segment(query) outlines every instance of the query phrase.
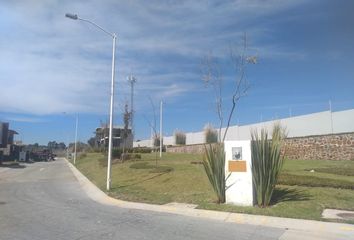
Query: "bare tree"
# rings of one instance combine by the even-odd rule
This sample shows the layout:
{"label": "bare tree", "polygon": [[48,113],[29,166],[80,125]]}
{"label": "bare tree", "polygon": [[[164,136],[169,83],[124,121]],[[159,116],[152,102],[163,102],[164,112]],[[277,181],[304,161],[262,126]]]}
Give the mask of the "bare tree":
{"label": "bare tree", "polygon": [[157,126],[156,108],[153,102],[153,101],[149,95],[148,97],[152,108],[153,118],[151,122],[146,116],[144,117],[148,123],[153,132],[152,141],[153,139],[152,148],[154,149],[155,153],[155,164],[157,167],[157,151],[155,147],[159,146],[160,145],[159,141],[161,141],[161,140],[157,131],[156,124]]}
{"label": "bare tree", "polygon": [[210,53],[206,55],[202,61],[202,79],[207,86],[212,85],[215,96],[216,111],[219,121],[219,141],[222,142],[225,140],[234,113],[239,100],[246,95],[250,87],[250,84],[247,79],[245,74],[246,72],[246,68],[248,64],[257,64],[257,56],[251,56],[247,54],[248,51],[247,38],[245,33],[242,38],[242,47],[241,51],[237,51],[231,47],[229,48],[231,63],[233,65],[235,73],[233,77],[233,89],[231,98],[232,102],[231,108],[228,113],[226,127],[223,136],[221,136],[221,132],[224,122],[224,114],[223,91],[223,76],[221,72],[220,66],[216,58]]}
{"label": "bare tree", "polygon": [[210,51],[202,60],[202,75],[203,73],[202,79],[208,88],[209,84],[210,85],[212,86],[214,93],[215,101],[215,105],[217,116],[219,120],[219,125],[218,138],[220,142],[221,136],[221,129],[223,125],[223,104],[222,99],[223,79],[217,59],[213,56],[212,52]]}
{"label": "bare tree", "polygon": [[257,62],[257,57],[252,57],[247,55],[247,41],[245,33],[242,39],[242,49],[240,52],[236,52],[233,48],[230,47],[230,57],[235,73],[232,80],[231,107],[228,113],[226,128],[222,137],[222,129],[224,122],[224,113],[223,90],[223,76],[217,59],[210,53],[202,60],[202,68],[203,80],[207,86],[211,85],[213,88],[216,106],[216,110],[219,121],[218,144],[212,145],[210,144],[205,146],[205,156],[203,159],[203,165],[206,173],[216,195],[218,203],[223,203],[226,199],[225,191],[231,186],[226,186],[226,181],[231,175],[225,176],[225,154],[222,143],[225,141],[230,124],[238,102],[242,97],[246,95],[250,87],[250,85],[246,78],[246,68],[247,64],[251,63],[253,64]]}

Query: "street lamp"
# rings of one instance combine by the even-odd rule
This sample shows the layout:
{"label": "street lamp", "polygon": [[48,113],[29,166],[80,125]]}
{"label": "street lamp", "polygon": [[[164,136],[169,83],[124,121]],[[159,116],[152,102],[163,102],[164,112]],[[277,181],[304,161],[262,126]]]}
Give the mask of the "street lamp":
{"label": "street lamp", "polygon": [[[76,118],[75,131],[75,135],[74,150],[74,157],[73,161],[74,165],[76,165],[77,151],[77,143],[78,127],[78,114],[76,114]],[[69,141],[68,139],[67,154],[67,160],[68,158],[68,151],[69,145]],[[63,112],[63,114],[66,114],[66,112]]]}
{"label": "street lamp", "polygon": [[100,26],[93,22],[89,20],[78,17],[78,15],[74,14],[67,13],[66,12],[65,17],[75,20],[79,20],[90,23],[92,25],[96,27],[113,38],[112,62],[112,72],[111,83],[110,104],[110,113],[109,134],[109,140],[108,153],[107,174],[107,184],[106,186],[107,190],[110,190],[111,180],[111,166],[112,150],[112,146],[113,124],[113,120],[114,98],[114,88],[115,66],[115,54],[116,38],[117,38],[115,33],[108,32],[108,31],[104,29]]}
{"label": "street lamp", "polygon": [[163,121],[162,119],[163,117],[162,113],[163,109],[162,111],[163,106],[163,102],[161,99],[160,106],[160,158],[162,157],[162,153],[163,139],[163,135],[162,131],[163,127],[162,128]]}
{"label": "street lamp", "polygon": [[76,116],[75,132],[75,137],[74,152],[74,165],[76,165],[77,151],[77,143],[78,127],[78,113]]}

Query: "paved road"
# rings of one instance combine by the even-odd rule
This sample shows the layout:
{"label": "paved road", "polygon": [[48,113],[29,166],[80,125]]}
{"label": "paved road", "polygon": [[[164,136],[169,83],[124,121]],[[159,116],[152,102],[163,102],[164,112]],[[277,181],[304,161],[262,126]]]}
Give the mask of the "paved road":
{"label": "paved road", "polygon": [[67,240],[82,239],[102,240],[111,239],[220,239],[224,240],[231,239],[278,239],[285,231],[281,229],[221,222],[170,214],[139,210],[126,209],[113,206],[103,205],[92,200],[84,192],[64,160],[58,160],[54,162],[42,163],[24,164],[24,168],[8,169],[0,168],[0,240],[22,240],[29,239],[33,240],[54,239]]}

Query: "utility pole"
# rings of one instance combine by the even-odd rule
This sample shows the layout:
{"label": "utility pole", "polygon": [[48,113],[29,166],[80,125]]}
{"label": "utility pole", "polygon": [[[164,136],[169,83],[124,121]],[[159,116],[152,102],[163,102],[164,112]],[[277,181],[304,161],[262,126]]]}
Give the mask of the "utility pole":
{"label": "utility pole", "polygon": [[[69,160],[69,137],[67,132],[66,137],[66,159]],[[66,115],[66,112],[62,112],[63,115]]]}
{"label": "utility pole", "polygon": [[162,107],[163,103],[161,99],[160,106],[160,159],[162,156],[162,148],[163,140],[162,125],[163,121],[162,120],[163,115],[162,114]]}
{"label": "utility pole", "polygon": [[75,137],[74,152],[74,165],[76,164],[77,150],[77,143],[78,127],[78,113],[76,116],[76,120],[75,133]]}
{"label": "utility pole", "polygon": [[134,84],[136,83],[136,79],[131,73],[130,76],[127,77],[128,82],[131,84],[131,130],[133,138],[134,141],[134,126],[133,122],[134,116],[134,107],[133,103],[134,93]]}
{"label": "utility pole", "polygon": [[333,133],[333,124],[332,109],[332,105],[331,100],[329,100],[329,104],[330,118],[331,130],[332,135]]}

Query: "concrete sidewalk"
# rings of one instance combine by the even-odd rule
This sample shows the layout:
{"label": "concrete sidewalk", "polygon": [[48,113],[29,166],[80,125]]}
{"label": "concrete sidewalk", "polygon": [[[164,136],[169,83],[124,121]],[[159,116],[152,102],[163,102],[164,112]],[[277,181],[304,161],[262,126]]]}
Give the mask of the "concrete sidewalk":
{"label": "concrete sidewalk", "polygon": [[68,161],[65,159],[68,165],[84,190],[89,197],[95,201],[104,204],[124,208],[145,210],[159,212],[182,215],[191,217],[202,218],[206,218],[214,220],[239,224],[245,224],[265,226],[286,229],[285,233],[279,239],[287,239],[291,240],[295,239],[308,240],[306,239],[323,240],[349,240],[347,239],[354,240],[354,225],[338,223],[332,223],[309,220],[293,219],[276,217],[253,215],[237,213],[223,212],[214,211],[181,207],[178,205],[158,205],[142,203],[128,202],[112,198],[108,196],[91,182]]}

